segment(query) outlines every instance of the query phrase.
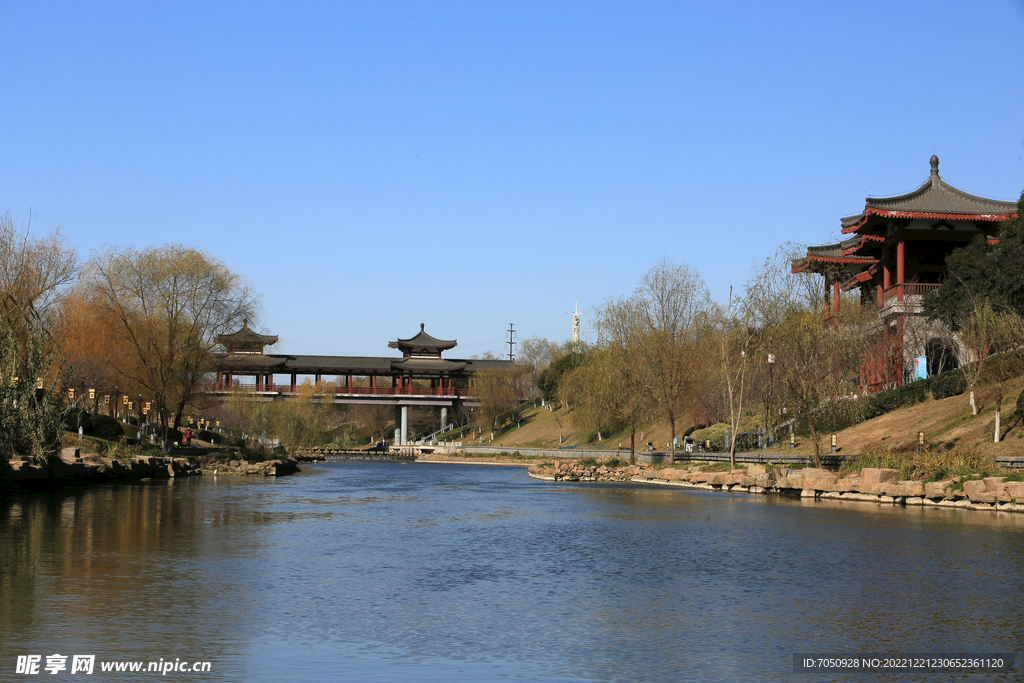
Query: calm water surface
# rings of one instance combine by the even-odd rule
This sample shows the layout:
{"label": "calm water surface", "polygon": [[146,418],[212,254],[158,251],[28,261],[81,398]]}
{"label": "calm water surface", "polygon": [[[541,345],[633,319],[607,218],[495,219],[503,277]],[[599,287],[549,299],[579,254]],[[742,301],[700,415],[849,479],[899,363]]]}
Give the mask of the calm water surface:
{"label": "calm water surface", "polygon": [[98,661],[206,660],[213,664],[209,674],[170,673],[161,678],[180,681],[613,681],[1024,680],[1024,662],[1009,674],[793,674],[793,652],[1013,652],[1024,639],[1024,604],[1019,596],[1024,559],[1024,516],[841,503],[650,487],[552,484],[530,480],[521,468],[428,464],[340,463],[308,466],[297,476],[274,480],[208,477],[88,489],[75,494],[23,498],[0,504],[0,680],[144,680],[157,674],[15,675],[17,654],[95,654]]}

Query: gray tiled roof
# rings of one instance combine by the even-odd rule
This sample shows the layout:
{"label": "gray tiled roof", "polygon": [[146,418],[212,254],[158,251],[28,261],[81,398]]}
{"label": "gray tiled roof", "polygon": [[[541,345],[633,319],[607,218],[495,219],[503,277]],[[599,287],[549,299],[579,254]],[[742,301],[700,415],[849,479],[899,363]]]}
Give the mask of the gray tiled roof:
{"label": "gray tiled roof", "polygon": [[443,349],[451,348],[457,345],[456,340],[441,340],[433,337],[424,331],[424,324],[421,322],[421,329],[419,333],[413,337],[408,339],[400,339],[394,342],[389,342],[389,348],[414,347],[420,348]]}
{"label": "gray tiled roof", "polygon": [[401,359],[396,358],[376,357],[328,356],[296,355],[275,355],[270,357],[283,359],[285,363],[284,370],[302,372],[307,369],[323,371],[328,374],[334,371],[341,373],[361,370],[386,372],[393,361]]}
{"label": "gray tiled roof", "polygon": [[[938,172],[938,158],[933,155],[931,159],[931,174],[927,181],[915,191],[904,195],[881,198],[867,198],[865,207],[894,212],[937,214],[949,214],[982,217],[1005,216],[1016,212],[1016,202],[1000,201],[972,195],[951,186],[941,179]],[[843,220],[844,227],[855,216]]]}
{"label": "gray tiled roof", "polygon": [[491,359],[473,359],[464,361],[467,365],[467,369],[473,371],[500,370],[513,370],[516,366],[514,361]]}
{"label": "gray tiled roof", "polygon": [[[304,375],[310,372],[320,372],[324,374],[350,374],[371,373],[386,374],[392,365],[408,369],[453,371],[464,368],[470,372],[489,370],[505,370],[515,368],[515,363],[505,360],[482,360],[392,357],[323,356],[272,354],[265,356],[257,354],[232,354],[232,356],[244,356],[248,358],[263,358],[268,359],[265,367],[275,367],[277,373],[282,374],[294,371]],[[250,365],[247,367],[261,367],[258,365]]]}
{"label": "gray tiled roof", "polygon": [[255,369],[261,368],[268,369],[273,367],[282,366],[284,361],[279,357],[267,356],[260,353],[229,353],[218,355],[217,359],[219,364],[224,367],[242,369],[248,368]]}
{"label": "gray tiled roof", "polygon": [[433,357],[412,357],[393,361],[390,366],[404,370],[413,371],[451,371],[460,370],[466,367],[466,363],[462,361],[447,360]]}
{"label": "gray tiled roof", "polygon": [[264,335],[254,332],[248,328],[246,319],[241,329],[233,333],[220,335],[215,339],[219,343],[229,346],[271,345],[278,341],[278,336],[274,335]]}
{"label": "gray tiled roof", "polygon": [[858,245],[861,239],[859,235],[852,238],[831,245],[809,246],[807,250],[809,256],[815,256],[823,258],[840,258],[858,260],[875,260],[874,257],[868,256],[850,255],[844,256],[842,252],[845,250]]}

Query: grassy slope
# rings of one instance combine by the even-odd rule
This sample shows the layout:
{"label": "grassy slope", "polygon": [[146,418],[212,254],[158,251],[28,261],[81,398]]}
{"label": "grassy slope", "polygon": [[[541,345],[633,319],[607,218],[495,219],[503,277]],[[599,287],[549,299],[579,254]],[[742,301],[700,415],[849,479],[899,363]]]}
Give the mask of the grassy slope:
{"label": "grassy slope", "polygon": [[[1008,383],[1003,404],[1002,429],[1004,442],[992,444],[995,416],[994,405],[990,393],[979,393],[980,413],[972,417],[967,394],[936,401],[931,399],[912,407],[897,410],[838,432],[837,439],[841,452],[856,453],[882,448],[898,450],[913,449],[919,431],[924,431],[927,443],[933,446],[950,445],[973,447],[1006,455],[1024,455],[1024,424],[1014,415],[1017,397],[1024,388],[1024,377]],[[563,446],[587,446],[592,448],[615,449],[620,443],[628,448],[629,432],[606,435],[603,442],[598,443],[596,435],[575,425],[571,411],[564,409],[553,412],[543,409],[530,409],[519,429],[513,428],[497,435],[493,444],[509,447],[558,447],[559,418],[562,424]],[[642,442],[653,441],[658,448],[664,447],[670,437],[667,423],[646,428]],[[814,449],[809,440],[798,438],[798,445],[793,454],[810,454]],[[690,422],[681,420],[677,425],[677,435],[681,435]],[[823,437],[823,452],[828,450],[828,435]],[[637,433],[637,449],[641,448],[641,436]],[[788,443],[776,450],[788,451]],[[487,444],[488,433],[484,432],[483,444]]]}

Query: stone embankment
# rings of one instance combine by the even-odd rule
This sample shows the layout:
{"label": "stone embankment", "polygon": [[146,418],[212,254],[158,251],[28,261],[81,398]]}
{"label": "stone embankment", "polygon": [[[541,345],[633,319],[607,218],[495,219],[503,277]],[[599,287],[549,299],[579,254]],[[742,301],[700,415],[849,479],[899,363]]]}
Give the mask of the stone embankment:
{"label": "stone embankment", "polygon": [[746,468],[723,472],[708,471],[709,466],[692,466],[686,469],[670,468],[650,468],[638,465],[612,468],[602,465],[583,465],[577,461],[552,465],[536,466],[529,469],[529,477],[549,481],[628,482],[727,491],[765,494],[769,493],[793,495],[814,499],[866,501],[884,504],[1024,512],[1024,482],[1006,481],[1004,476],[979,479],[956,477],[937,482],[898,481],[898,469],[864,468],[859,474],[841,477],[829,470],[812,468],[799,469],[779,468],[767,469],[762,465],[750,465]]}
{"label": "stone embankment", "polygon": [[38,464],[26,456],[9,460],[11,482],[23,488],[30,488],[191,476],[214,473],[259,476],[281,476],[294,473],[299,469],[295,460],[288,458],[262,462],[251,463],[241,460],[226,460],[204,455],[188,457],[152,456],[138,456],[122,458],[106,458],[93,454],[80,455],[79,449],[67,448],[62,452],[60,459],[49,466]]}

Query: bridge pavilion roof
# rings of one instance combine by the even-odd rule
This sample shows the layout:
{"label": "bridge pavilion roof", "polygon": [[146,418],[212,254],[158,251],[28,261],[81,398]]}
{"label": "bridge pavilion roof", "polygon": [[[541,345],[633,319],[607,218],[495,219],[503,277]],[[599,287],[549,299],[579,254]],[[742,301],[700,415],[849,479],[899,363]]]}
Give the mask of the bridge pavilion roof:
{"label": "bridge pavilion roof", "polygon": [[242,329],[235,333],[218,337],[217,341],[225,346],[228,352],[217,356],[219,369],[234,374],[291,374],[350,375],[357,376],[403,374],[424,377],[444,375],[461,376],[487,370],[509,370],[515,368],[514,361],[491,359],[441,359],[441,352],[457,345],[456,340],[440,340],[426,333],[422,323],[420,332],[412,338],[390,342],[388,347],[400,349],[404,354],[399,357],[336,356],[277,354],[264,354],[263,347],[278,341],[276,335],[261,335],[251,331],[245,322]]}
{"label": "bridge pavilion roof", "polygon": [[441,340],[433,337],[425,332],[425,325],[421,323],[420,333],[409,339],[399,339],[388,344],[389,348],[399,349],[405,356],[414,355],[422,355],[439,356],[442,351],[457,346],[457,340]]}
{"label": "bridge pavilion roof", "polygon": [[275,335],[261,335],[248,328],[248,320],[244,319],[242,328],[236,332],[217,336],[215,341],[225,347],[229,354],[234,352],[262,354],[265,346],[277,343],[280,339]]}

